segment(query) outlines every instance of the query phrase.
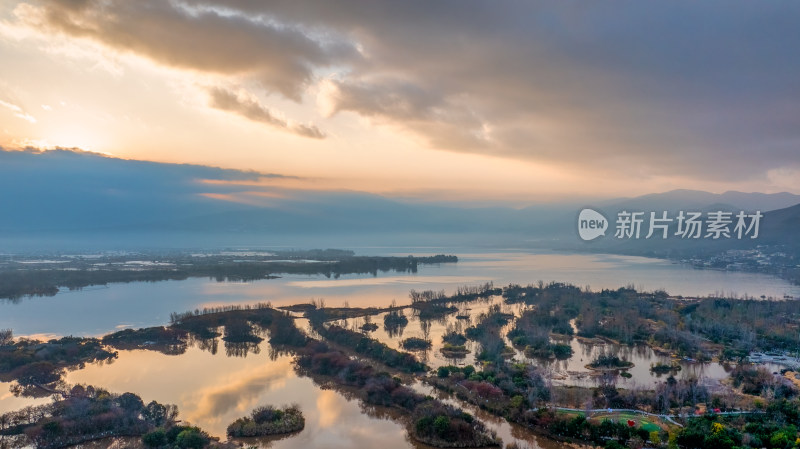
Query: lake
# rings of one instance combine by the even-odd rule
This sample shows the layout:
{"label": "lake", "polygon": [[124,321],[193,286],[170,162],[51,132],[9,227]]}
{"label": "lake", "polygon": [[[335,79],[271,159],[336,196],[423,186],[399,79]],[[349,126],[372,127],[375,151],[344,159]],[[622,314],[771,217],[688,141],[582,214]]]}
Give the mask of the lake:
{"label": "lake", "polygon": [[323,298],[328,306],[340,306],[347,302],[352,307],[387,306],[395,299],[399,305],[409,303],[408,290],[445,290],[450,294],[460,285],[494,282],[497,287],[513,283],[525,285],[541,280],[571,283],[581,287],[588,286],[594,290],[632,285],[641,290],[663,289],[673,295],[695,296],[722,295],[782,297],[786,295],[800,297],[800,288],[774,276],[753,273],[701,270],[663,260],[620,255],[512,251],[478,252],[468,248],[367,248],[355,252],[391,255],[429,255],[443,253],[459,255],[459,263],[421,266],[417,273],[380,273],[376,275],[347,275],[337,279],[314,276],[290,275],[275,279],[245,283],[217,281],[205,278],[149,283],[114,284],[90,287],[75,291],[63,291],[52,297],[26,298],[16,302],[0,301],[0,328],[12,328],[17,336],[102,335],[126,327],[138,328],[166,324],[171,313],[227,304],[239,304],[271,301],[274,306],[288,305]]}
{"label": "lake", "polygon": [[[400,255],[457,254],[459,263],[420,267],[418,273],[380,273],[376,276],[351,275],[332,280],[321,276],[291,276],[247,283],[223,282],[202,278],[177,281],[120,284],[61,292],[55,296],[0,302],[0,328],[13,328],[17,336],[100,335],[127,327],[142,327],[167,324],[170,312],[229,304],[267,302],[278,307],[323,298],[327,306],[388,306],[394,299],[400,304],[409,303],[408,290],[444,290],[451,294],[460,285],[494,282],[496,286],[533,283],[539,280],[567,282],[596,289],[633,285],[642,290],[664,289],[672,295],[699,296],[726,294],[778,297],[789,295],[800,297],[800,288],[778,278],[759,274],[699,270],[662,260],[613,255],[510,251],[479,252],[452,248],[400,249],[370,249],[375,254]],[[422,447],[410,441],[405,430],[390,410],[368,407],[342,393],[323,388],[295,372],[290,356],[275,354],[266,341],[245,356],[228,356],[222,342],[216,354],[192,346],[181,356],[141,350],[122,351],[113,363],[91,364],[67,374],[66,382],[91,384],[117,392],[133,391],[146,400],[178,404],[182,418],[224,439],[226,425],[258,405],[299,403],[306,416],[306,429],[291,438],[263,441],[260,446],[279,448],[317,448],[382,447],[387,449]],[[621,387],[651,387],[664,379],[649,372],[650,363],[670,360],[646,347],[584,344],[572,338],[573,358],[562,361],[528,360],[550,371],[554,384],[595,386],[596,380],[584,366],[601,350],[616,353],[635,363],[631,379],[617,378]],[[463,360],[445,358],[439,351],[446,327],[458,325],[453,315],[439,321],[423,322],[406,311],[410,319],[401,337],[417,336],[432,339],[433,349],[416,354],[432,366],[473,363],[475,343],[467,343],[472,352]],[[480,417],[507,442],[520,441],[532,447],[561,448],[561,444],[536,436],[519,427],[466,406]],[[728,375],[725,367],[716,363],[698,364],[684,362],[676,377],[700,377],[705,384],[713,384]],[[0,413],[49,400],[45,398],[14,398],[7,383],[0,383]],[[380,314],[372,319],[380,328],[370,335],[396,348],[402,339],[385,331]],[[472,320],[501,297],[470,304]],[[364,323],[362,318],[343,323],[351,327]],[[526,359],[519,352],[516,359]]]}

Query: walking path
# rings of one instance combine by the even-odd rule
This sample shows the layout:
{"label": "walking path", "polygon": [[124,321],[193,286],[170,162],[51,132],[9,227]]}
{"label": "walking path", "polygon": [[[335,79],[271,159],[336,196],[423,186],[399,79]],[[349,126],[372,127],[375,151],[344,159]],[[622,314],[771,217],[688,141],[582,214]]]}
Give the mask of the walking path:
{"label": "walking path", "polygon": [[[588,413],[586,414],[601,413],[631,413],[654,417],[665,420],[677,426],[683,427],[684,426],[674,420],[674,418],[681,418],[685,419],[702,416],[701,415],[685,414],[658,414],[636,409],[616,409],[612,408],[596,409],[579,409],[564,407],[553,406],[552,408],[562,411]],[[720,415],[733,415],[756,414],[765,413],[762,411],[732,411],[728,412],[718,412],[713,414]]]}

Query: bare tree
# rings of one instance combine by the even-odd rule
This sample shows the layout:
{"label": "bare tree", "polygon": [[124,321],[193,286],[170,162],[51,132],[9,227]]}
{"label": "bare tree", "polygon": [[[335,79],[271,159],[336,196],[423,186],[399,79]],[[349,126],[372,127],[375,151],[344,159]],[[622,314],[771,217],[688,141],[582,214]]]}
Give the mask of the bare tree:
{"label": "bare tree", "polygon": [[13,333],[12,329],[1,329],[0,332],[0,346],[5,346],[13,344]]}

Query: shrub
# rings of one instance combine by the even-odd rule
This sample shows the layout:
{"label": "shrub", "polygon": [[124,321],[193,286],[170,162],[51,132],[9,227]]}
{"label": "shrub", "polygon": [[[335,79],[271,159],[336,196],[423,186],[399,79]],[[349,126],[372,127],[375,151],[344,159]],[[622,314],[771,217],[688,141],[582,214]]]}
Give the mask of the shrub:
{"label": "shrub", "polygon": [[407,350],[424,350],[429,349],[432,345],[430,341],[423,339],[415,337],[411,337],[402,341],[401,344],[402,347]]}
{"label": "shrub", "polygon": [[460,346],[466,343],[467,339],[464,335],[454,332],[448,332],[442,336],[443,342],[455,346]]}
{"label": "shrub", "polygon": [[165,430],[162,428],[158,428],[146,434],[142,437],[142,441],[146,446],[154,448],[163,446],[167,444],[167,436]]}
{"label": "shrub", "polygon": [[197,428],[187,428],[178,434],[175,440],[177,446],[184,449],[201,449],[208,443],[209,439]]}
{"label": "shrub", "polygon": [[305,420],[298,405],[285,406],[281,409],[270,406],[259,407],[253,410],[250,417],[239,418],[228,426],[227,431],[228,435],[234,437],[249,437],[264,436],[295,432],[303,429],[305,424]]}
{"label": "shrub", "polygon": [[438,416],[433,422],[433,428],[437,435],[441,438],[446,439],[448,435],[450,427],[450,419],[446,416]]}

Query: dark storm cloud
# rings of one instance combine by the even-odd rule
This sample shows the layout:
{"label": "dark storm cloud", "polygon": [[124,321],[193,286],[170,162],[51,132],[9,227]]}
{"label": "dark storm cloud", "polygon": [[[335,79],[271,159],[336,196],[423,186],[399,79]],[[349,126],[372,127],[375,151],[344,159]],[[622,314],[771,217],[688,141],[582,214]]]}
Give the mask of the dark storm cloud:
{"label": "dark storm cloud", "polygon": [[798,165],[800,144],[800,38],[800,3],[743,1],[595,2],[441,1],[345,0],[334,2],[291,0],[188,0],[184,3],[149,1],[62,1],[43,3],[45,26],[76,36],[90,37],[115,47],[146,55],[164,64],[223,73],[251,73],[267,89],[297,99],[318,68],[342,68],[332,79],[333,110],[355,112],[421,135],[437,148],[612,170],[618,175],[682,175],[732,181],[763,176],[770,169]]}

